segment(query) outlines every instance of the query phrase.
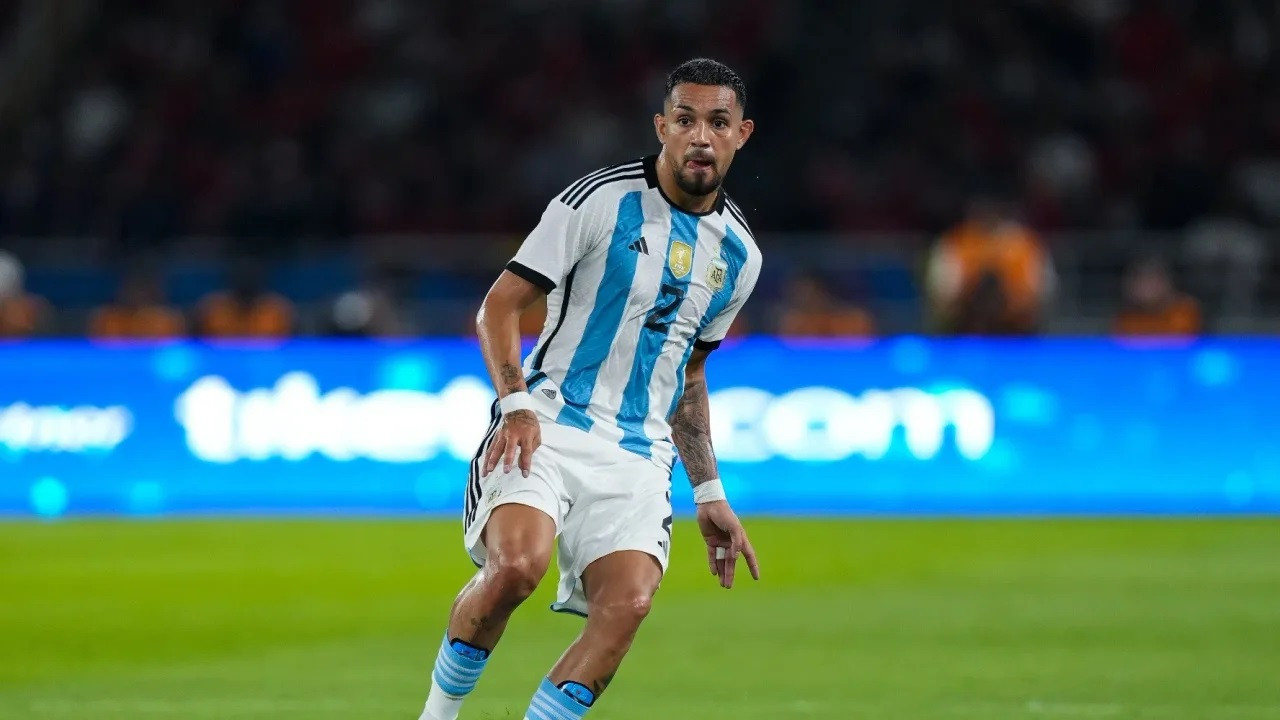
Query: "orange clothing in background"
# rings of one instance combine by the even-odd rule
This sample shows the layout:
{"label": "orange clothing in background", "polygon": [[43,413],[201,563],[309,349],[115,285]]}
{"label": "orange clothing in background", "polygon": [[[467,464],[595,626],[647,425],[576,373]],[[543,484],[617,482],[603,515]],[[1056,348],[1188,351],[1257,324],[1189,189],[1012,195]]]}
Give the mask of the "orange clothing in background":
{"label": "orange clothing in background", "polygon": [[1175,336],[1196,335],[1201,331],[1202,323],[1199,305],[1193,298],[1182,296],[1162,308],[1150,310],[1134,309],[1122,310],[1115,319],[1114,332],[1119,335],[1128,336]]}
{"label": "orange clothing in background", "polygon": [[6,337],[10,338],[30,336],[36,332],[48,312],[48,307],[44,300],[28,293],[14,297],[0,298],[0,337]]}
{"label": "orange clothing in background", "polygon": [[875,333],[875,322],[868,312],[859,308],[837,308],[823,311],[790,310],[783,315],[779,324],[779,330],[782,335],[800,337],[831,337],[868,336]]}
{"label": "orange clothing in background", "polygon": [[293,327],[293,308],[287,299],[275,294],[267,294],[254,299],[246,304],[227,292],[217,292],[208,296],[200,303],[197,316],[198,333],[206,337],[229,338],[281,338],[289,336]]}
{"label": "orange clothing in background", "polygon": [[1017,223],[1002,223],[992,230],[978,222],[963,222],[941,238],[942,247],[949,254],[959,272],[959,295],[962,299],[973,292],[985,274],[989,273],[999,280],[1007,300],[1007,311],[1016,316],[1035,315],[1044,289],[1045,253],[1038,239],[1031,230]]}
{"label": "orange clothing in background", "polygon": [[90,321],[89,334],[93,337],[101,339],[159,339],[180,337],[185,334],[185,323],[181,314],[172,308],[160,305],[133,307],[113,305],[101,308],[95,312]]}

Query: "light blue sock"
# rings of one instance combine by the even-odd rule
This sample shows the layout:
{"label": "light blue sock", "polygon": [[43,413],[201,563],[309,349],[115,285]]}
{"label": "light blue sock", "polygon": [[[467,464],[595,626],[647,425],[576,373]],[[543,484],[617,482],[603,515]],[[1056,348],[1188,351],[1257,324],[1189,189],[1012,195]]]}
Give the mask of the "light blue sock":
{"label": "light blue sock", "polygon": [[454,720],[458,715],[462,699],[474,689],[488,660],[489,652],[460,641],[451,643],[446,633],[438,654],[432,674],[432,687],[425,705],[422,720]]}
{"label": "light blue sock", "polygon": [[584,686],[575,682],[565,683],[563,689],[552,684],[549,678],[544,678],[533,698],[524,720],[579,720],[584,717],[595,699],[594,694]]}

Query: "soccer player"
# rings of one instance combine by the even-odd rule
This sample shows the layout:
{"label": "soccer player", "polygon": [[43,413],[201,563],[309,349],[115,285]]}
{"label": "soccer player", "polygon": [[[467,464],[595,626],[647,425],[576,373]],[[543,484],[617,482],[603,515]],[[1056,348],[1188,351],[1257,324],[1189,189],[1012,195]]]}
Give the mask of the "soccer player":
{"label": "soccer player", "polygon": [[[585,628],[541,682],[525,714],[527,720],[578,720],[597,702],[615,674],[649,608],[667,566],[671,539],[670,477],[677,451],[691,481],[710,571],[724,588],[733,587],[739,553],[757,580],[759,567],[746,533],[724,496],[710,439],[705,364],[755,286],[762,258],[740,210],[720,187],[734,157],[753,132],[753,121],[744,118],[745,87],[733,70],[710,59],[694,59],[679,66],[668,77],[662,112],[653,119],[662,150],[655,156],[608,167],[580,179],[551,201],[540,221],[487,294],[476,320],[482,353],[497,390],[490,427],[473,461],[465,500],[464,543],[479,571],[458,594],[433,670],[432,685],[421,720],[453,720],[477,682],[514,609],[534,591],[547,571],[553,543],[558,539],[560,584],[552,609],[586,616]],[[545,292],[548,318],[536,346],[520,367],[519,316]]]}

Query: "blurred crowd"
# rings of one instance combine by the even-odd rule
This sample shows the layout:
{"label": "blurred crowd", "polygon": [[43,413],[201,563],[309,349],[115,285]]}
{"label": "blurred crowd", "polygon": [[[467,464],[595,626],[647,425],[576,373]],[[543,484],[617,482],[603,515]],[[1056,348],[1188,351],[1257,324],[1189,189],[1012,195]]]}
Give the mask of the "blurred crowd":
{"label": "blurred crowd", "polygon": [[[121,334],[131,327],[111,306],[170,307],[144,323],[150,333],[207,334],[227,331],[412,333],[458,331],[506,252],[561,187],[592,168],[655,150],[650,121],[669,67],[693,54],[715,55],[744,75],[758,132],[735,165],[729,184],[767,250],[771,266],[741,330],[854,336],[901,328],[880,311],[887,284],[862,264],[844,268],[804,260],[788,243],[892,247],[924,329],[939,332],[1040,332],[1062,274],[1091,266],[1107,280],[1088,291],[1107,298],[1117,332],[1200,332],[1216,314],[1265,312],[1280,295],[1276,232],[1280,211],[1280,5],[1270,0],[899,0],[893,3],[739,1],[729,10],[709,0],[505,1],[478,13],[470,4],[403,0],[102,1],[43,89],[12,118],[0,150],[0,248],[9,247],[11,266],[30,269],[30,289],[0,280],[0,334],[48,326],[61,333]],[[321,257],[341,266],[378,268],[319,289],[273,283],[273,269]],[[219,285],[173,299],[176,264],[211,267]],[[109,275],[97,295],[66,290],[68,266]],[[243,305],[252,287],[270,320],[208,320]],[[1056,239],[1082,231],[1102,240],[1085,246]],[[1091,256],[1068,267],[1052,260],[1064,251]],[[56,318],[71,303],[85,306],[76,323]],[[433,323],[404,307],[431,303]],[[1159,242],[1109,241],[1151,235]]]}

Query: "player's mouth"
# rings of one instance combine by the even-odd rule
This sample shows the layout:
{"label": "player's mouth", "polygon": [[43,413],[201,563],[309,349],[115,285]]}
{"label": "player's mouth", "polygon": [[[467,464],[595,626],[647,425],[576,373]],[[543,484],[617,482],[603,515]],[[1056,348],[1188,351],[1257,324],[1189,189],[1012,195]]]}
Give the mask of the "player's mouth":
{"label": "player's mouth", "polygon": [[698,158],[694,158],[686,161],[686,167],[695,171],[704,171],[712,169],[714,167],[714,163],[711,159]]}

